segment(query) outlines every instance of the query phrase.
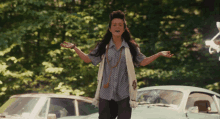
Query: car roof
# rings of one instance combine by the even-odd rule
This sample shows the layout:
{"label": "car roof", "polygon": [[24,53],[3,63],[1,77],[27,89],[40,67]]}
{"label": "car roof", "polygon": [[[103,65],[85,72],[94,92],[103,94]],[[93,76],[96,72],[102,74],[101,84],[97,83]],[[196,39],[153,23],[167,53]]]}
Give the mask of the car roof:
{"label": "car roof", "polygon": [[20,97],[42,97],[57,98],[66,98],[71,99],[84,100],[88,102],[91,102],[93,99],[89,97],[80,96],[68,95],[61,94],[47,93],[28,93],[24,94],[19,94],[13,95],[9,98]]}
{"label": "car roof", "polygon": [[159,86],[151,86],[138,89],[138,91],[148,90],[153,89],[161,89],[174,90],[183,91],[187,91],[185,90],[192,92],[203,92],[212,94],[216,94],[215,95],[220,97],[220,94],[217,93],[213,91],[206,89],[198,87],[191,86],[177,85],[163,85]]}

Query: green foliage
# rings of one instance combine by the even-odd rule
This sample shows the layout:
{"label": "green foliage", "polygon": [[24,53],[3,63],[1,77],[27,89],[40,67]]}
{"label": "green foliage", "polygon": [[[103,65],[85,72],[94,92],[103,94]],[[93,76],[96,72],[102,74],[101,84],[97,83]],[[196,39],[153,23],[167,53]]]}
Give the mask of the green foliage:
{"label": "green foliage", "polygon": [[213,91],[218,92],[219,92],[220,88],[218,87],[220,87],[220,83],[219,82],[215,82],[215,83],[207,85],[206,88]]}
{"label": "green foliage", "polygon": [[60,82],[58,86],[53,89],[58,90],[60,91],[56,94],[63,94],[68,95],[72,94],[78,96],[82,95],[86,92],[82,91],[81,91],[77,89],[74,90],[70,87],[72,86],[66,86],[68,85],[63,86],[64,83],[62,82]]}
{"label": "green foliage", "polygon": [[207,0],[139,0],[135,1],[129,0],[116,1],[104,0],[31,0],[4,0],[0,2],[0,69],[0,96],[1,104],[10,96],[14,94],[32,92],[46,92],[87,96],[94,97],[97,85],[97,79],[98,67],[91,64],[84,63],[74,51],[69,49],[60,47],[60,43],[64,41],[76,43],[78,48],[87,54],[95,47],[96,43],[102,39],[108,27],[109,15],[111,12],[119,9],[125,12],[127,24],[132,36],[140,46],[142,53],[148,57],[162,50],[171,51],[175,56],[171,58],[160,57],[148,66],[136,68],[136,73],[138,81],[138,88],[153,85],[189,85],[202,87],[219,92],[217,83],[219,78],[219,63],[216,54],[210,55],[204,45],[204,40],[208,39],[206,32],[211,31],[208,27],[212,29],[216,28],[214,19],[218,18],[214,15],[219,13],[218,1],[212,4],[213,11],[210,13],[206,4]]}

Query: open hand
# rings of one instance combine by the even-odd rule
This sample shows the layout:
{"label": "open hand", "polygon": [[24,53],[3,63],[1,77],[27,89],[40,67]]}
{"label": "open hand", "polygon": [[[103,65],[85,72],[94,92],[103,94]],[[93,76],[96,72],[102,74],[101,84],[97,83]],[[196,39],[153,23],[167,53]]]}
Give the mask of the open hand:
{"label": "open hand", "polygon": [[160,54],[165,57],[171,58],[174,54],[171,54],[170,51],[161,51]]}
{"label": "open hand", "polygon": [[64,41],[65,44],[61,43],[60,46],[67,48],[71,48],[75,45],[71,43],[70,43]]}

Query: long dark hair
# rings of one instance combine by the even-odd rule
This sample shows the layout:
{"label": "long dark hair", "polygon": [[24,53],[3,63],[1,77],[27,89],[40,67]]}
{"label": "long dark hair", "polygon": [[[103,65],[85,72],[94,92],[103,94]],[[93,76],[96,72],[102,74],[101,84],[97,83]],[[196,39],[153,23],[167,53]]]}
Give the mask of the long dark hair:
{"label": "long dark hair", "polygon": [[[109,28],[111,28],[111,21],[115,18],[119,18],[123,20],[124,22],[124,26],[125,30],[123,34],[122,33],[122,38],[126,41],[128,45],[132,56],[133,62],[133,63],[137,63],[136,58],[135,58],[137,55],[136,47],[137,47],[139,46],[135,43],[134,39],[132,39],[129,31],[127,27],[124,13],[122,11],[118,10],[119,11],[114,11],[110,14],[109,18],[110,16]],[[102,41],[97,43],[96,48],[98,45],[98,49],[96,53],[94,54],[90,54],[93,56],[97,56],[95,57],[99,56],[101,57],[106,51],[106,46],[110,41],[112,37],[112,33],[111,33],[108,28],[107,31],[105,35],[104,36]]]}

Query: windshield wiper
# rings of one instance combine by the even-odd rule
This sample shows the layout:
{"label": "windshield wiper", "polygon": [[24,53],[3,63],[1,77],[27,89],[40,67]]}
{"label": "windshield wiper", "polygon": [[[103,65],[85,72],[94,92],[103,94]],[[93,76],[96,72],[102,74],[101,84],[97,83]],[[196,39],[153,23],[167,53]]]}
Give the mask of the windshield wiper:
{"label": "windshield wiper", "polygon": [[145,102],[139,102],[138,105],[143,105],[147,104],[151,104],[153,103]]}
{"label": "windshield wiper", "polygon": [[152,106],[156,106],[169,107],[177,108],[177,105],[172,104],[168,104],[158,103],[154,103],[156,104],[152,104]]}

